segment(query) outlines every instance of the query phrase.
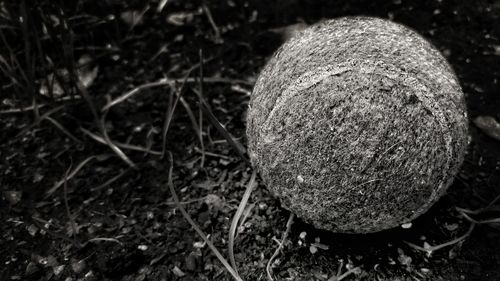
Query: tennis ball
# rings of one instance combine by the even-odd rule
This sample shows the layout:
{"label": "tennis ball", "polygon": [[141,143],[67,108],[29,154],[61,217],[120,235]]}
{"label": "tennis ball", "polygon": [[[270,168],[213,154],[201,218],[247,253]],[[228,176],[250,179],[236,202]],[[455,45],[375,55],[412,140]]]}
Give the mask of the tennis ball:
{"label": "tennis ball", "polygon": [[463,93],[453,71],[443,56],[425,39],[409,28],[383,19],[364,17],[348,17],[326,21],[308,28],[286,42],[272,57],[259,76],[251,96],[247,118],[247,135],[251,161],[270,190],[280,198],[283,206],[318,228],[345,233],[369,233],[391,228],[409,222],[426,211],[445,191],[458,171],[463,159],[467,143],[467,116]]}

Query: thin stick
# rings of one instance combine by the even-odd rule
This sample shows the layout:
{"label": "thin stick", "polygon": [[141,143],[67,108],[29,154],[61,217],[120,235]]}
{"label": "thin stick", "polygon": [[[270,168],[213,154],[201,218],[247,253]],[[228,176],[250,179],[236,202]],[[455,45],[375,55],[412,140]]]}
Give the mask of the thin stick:
{"label": "thin stick", "polygon": [[181,212],[184,217],[197,233],[205,242],[235,280],[239,281],[243,281],[237,274],[227,261],[207,237],[207,236],[199,227],[193,220],[184,208],[180,203],[179,199],[175,190],[174,185],[172,180],[173,162],[172,155],[169,151],[168,153],[170,165],[168,173],[168,186],[173,198],[176,203],[177,207]]}
{"label": "thin stick", "polygon": [[236,264],[234,254],[234,243],[237,226],[240,219],[244,211],[251,194],[253,190],[255,185],[254,185],[256,177],[256,171],[254,170],[250,179],[247,185],[247,187],[240,203],[231,223],[229,232],[228,245],[228,253],[231,264],[237,274],[239,275]]}
{"label": "thin stick", "polygon": [[266,267],[267,276],[269,281],[274,281],[273,277],[272,276],[272,269],[271,267],[274,260],[278,255],[283,247],[291,228],[292,223],[293,225],[294,214],[292,213],[291,212],[286,225],[286,229],[282,236],[281,242],[269,260]]}

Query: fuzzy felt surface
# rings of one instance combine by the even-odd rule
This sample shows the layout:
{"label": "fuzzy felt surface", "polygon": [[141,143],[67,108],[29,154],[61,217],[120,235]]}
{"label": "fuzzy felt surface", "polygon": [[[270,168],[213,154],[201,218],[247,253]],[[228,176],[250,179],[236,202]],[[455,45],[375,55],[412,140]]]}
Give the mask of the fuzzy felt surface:
{"label": "fuzzy felt surface", "polygon": [[467,143],[467,116],[463,94],[453,71],[444,58],[429,42],[407,27],[382,19],[363,17],[350,17],[326,21],[305,30],[289,40],[275,53],[259,76],[251,97],[247,120],[247,134],[252,165],[259,171],[266,186],[280,198],[283,206],[317,227],[337,232],[362,233],[374,232],[394,227],[412,220],[427,210],[445,191],[458,171],[463,159]]}

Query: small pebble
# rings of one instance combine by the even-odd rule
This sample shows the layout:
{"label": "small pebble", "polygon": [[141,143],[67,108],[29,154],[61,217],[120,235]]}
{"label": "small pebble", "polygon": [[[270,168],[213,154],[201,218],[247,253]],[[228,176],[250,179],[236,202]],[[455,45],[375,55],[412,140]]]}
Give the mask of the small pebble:
{"label": "small pebble", "polygon": [[86,267],[86,262],[84,260],[76,261],[78,260],[73,260],[71,264],[71,267],[74,273],[78,274],[84,271]]}
{"label": "small pebble", "polygon": [[309,249],[312,255],[313,254],[314,254],[318,252],[318,249],[313,245],[312,244],[309,248]]}
{"label": "small pebble", "polygon": [[303,183],[304,182],[304,178],[300,175],[297,176],[297,180],[299,183]]}
{"label": "small pebble", "polygon": [[408,229],[412,227],[412,223],[410,222],[411,223],[406,223],[401,225],[402,228],[404,229]]}

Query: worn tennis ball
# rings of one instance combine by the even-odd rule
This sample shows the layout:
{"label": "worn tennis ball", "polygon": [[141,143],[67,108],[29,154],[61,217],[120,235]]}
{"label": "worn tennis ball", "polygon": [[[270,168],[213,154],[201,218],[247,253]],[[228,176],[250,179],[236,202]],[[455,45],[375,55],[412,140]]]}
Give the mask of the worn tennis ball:
{"label": "worn tennis ball", "polygon": [[272,57],[259,76],[251,97],[247,120],[247,133],[250,157],[253,165],[260,173],[264,183],[280,198],[283,206],[318,228],[347,233],[368,233],[395,227],[412,220],[426,211],[442,195],[453,180],[463,160],[467,142],[467,117],[463,94],[454,73],[443,56],[427,41],[411,29],[387,20],[365,17],[349,17],[326,21],[308,28],[286,42]]}

